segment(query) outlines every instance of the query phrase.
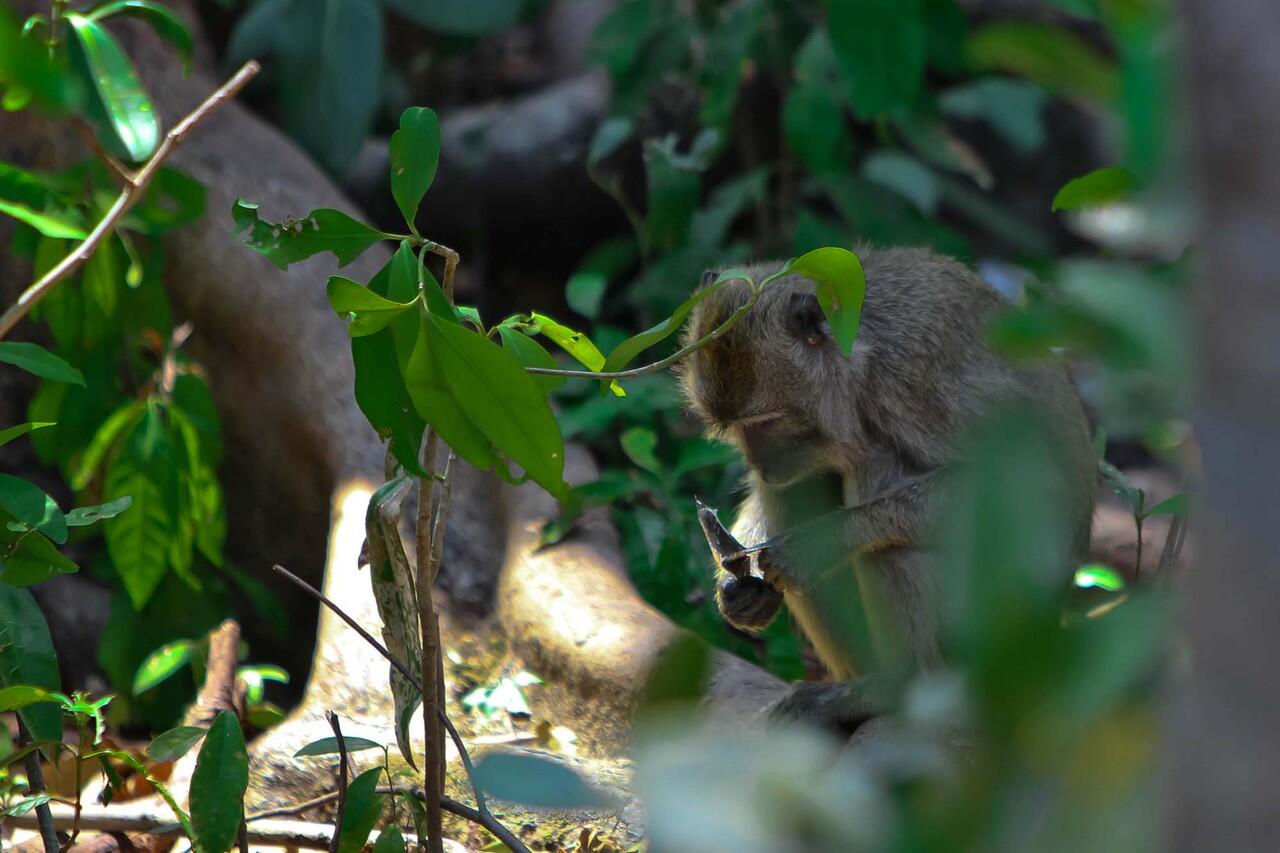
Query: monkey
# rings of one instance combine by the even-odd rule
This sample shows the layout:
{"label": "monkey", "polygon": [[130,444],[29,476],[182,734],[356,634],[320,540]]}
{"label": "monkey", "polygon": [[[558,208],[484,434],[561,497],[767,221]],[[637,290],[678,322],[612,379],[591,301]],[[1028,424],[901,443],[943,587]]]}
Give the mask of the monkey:
{"label": "monkey", "polygon": [[[860,249],[866,284],[859,331],[850,355],[839,350],[818,299],[816,283],[799,275],[782,276],[763,287],[754,306],[734,326],[685,359],[680,379],[688,406],[709,435],[737,447],[747,464],[746,494],[730,532],[745,551],[717,561],[716,600],[724,619],[751,633],[768,627],[784,603],[835,683],[798,683],[770,710],[773,718],[802,718],[848,731],[888,709],[877,673],[920,671],[941,664],[938,637],[938,557],[932,536],[949,473],[962,461],[964,432],[1004,403],[1021,402],[1045,417],[1065,460],[1063,532],[1073,560],[1087,551],[1096,480],[1096,466],[1088,417],[1063,362],[1009,363],[986,343],[986,323],[1004,302],[997,292],[961,262],[923,248]],[[696,303],[682,332],[685,346],[705,337],[751,298],[748,282],[728,281]],[[757,283],[782,268],[775,261],[746,268]],[[759,577],[744,570],[749,557]],[[703,275],[704,290],[718,271]]]}

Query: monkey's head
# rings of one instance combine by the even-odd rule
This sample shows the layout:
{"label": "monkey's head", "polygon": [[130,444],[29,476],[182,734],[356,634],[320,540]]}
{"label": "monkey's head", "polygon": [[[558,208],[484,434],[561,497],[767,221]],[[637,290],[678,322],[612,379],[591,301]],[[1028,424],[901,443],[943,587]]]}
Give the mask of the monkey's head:
{"label": "monkey's head", "polygon": [[[840,353],[816,296],[816,284],[800,276],[788,276],[765,285],[754,307],[726,333],[684,360],[681,379],[689,406],[702,421],[709,434],[737,446],[764,482],[781,487],[817,471],[837,469],[850,453],[842,448],[853,426],[852,395],[861,358]],[[686,345],[707,335],[750,299],[751,289],[745,281],[728,282],[696,304],[683,331]],[[779,264],[762,264],[748,270],[757,282],[779,269]],[[703,288],[715,280],[715,272],[703,276]]]}

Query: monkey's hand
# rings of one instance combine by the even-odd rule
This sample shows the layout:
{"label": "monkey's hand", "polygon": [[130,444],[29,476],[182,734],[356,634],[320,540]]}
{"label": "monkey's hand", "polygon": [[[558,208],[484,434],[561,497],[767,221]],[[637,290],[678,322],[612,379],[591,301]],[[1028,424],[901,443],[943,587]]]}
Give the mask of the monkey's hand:
{"label": "monkey's hand", "polygon": [[738,577],[727,573],[722,573],[716,585],[716,597],[719,608],[728,622],[741,630],[755,632],[763,630],[774,620],[783,602],[782,593],[761,579],[751,576]]}

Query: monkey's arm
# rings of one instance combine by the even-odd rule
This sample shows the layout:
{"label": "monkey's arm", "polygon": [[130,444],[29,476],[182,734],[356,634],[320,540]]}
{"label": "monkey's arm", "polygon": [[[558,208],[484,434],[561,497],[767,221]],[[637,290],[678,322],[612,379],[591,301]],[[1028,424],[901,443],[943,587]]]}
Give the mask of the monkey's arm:
{"label": "monkey's arm", "polygon": [[907,478],[868,500],[830,513],[775,536],[766,543],[767,549],[758,559],[767,580],[782,589],[814,587],[825,572],[844,565],[851,554],[868,554],[891,548],[916,548],[924,540],[935,517],[940,497],[940,471],[935,471]]}

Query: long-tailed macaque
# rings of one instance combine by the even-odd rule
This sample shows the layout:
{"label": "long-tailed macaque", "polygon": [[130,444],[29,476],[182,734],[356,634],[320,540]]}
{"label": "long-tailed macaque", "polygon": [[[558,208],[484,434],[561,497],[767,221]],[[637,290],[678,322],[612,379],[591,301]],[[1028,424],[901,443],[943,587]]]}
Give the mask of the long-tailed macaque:
{"label": "long-tailed macaque", "polygon": [[[731,532],[743,551],[718,556],[717,603],[728,622],[751,632],[768,626],[784,602],[837,684],[800,684],[773,710],[778,716],[817,718],[821,722],[852,727],[876,712],[876,701],[866,695],[867,676],[878,671],[926,668],[938,661],[936,556],[930,534],[940,511],[941,481],[961,456],[963,432],[999,404],[1032,406],[1049,426],[1068,463],[1063,525],[1077,557],[1087,548],[1095,482],[1095,464],[1087,418],[1063,363],[1010,364],[991,352],[985,338],[986,319],[1002,304],[998,294],[961,263],[922,249],[894,249],[860,253],[867,281],[860,330],[851,355],[839,351],[816,297],[816,284],[800,276],[786,276],[766,285],[753,309],[723,336],[693,354],[684,364],[683,383],[689,404],[711,435],[736,445],[748,463],[747,493]],[[685,329],[686,342],[704,337],[750,298],[750,286],[737,280],[724,285],[697,305]],[[780,269],[780,264],[761,264],[748,269],[757,282]]]}

